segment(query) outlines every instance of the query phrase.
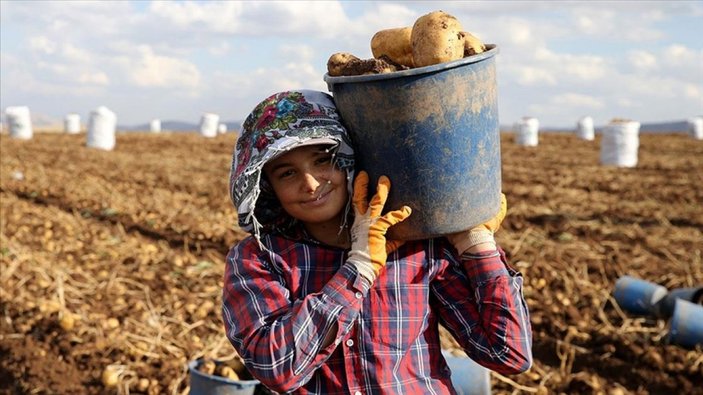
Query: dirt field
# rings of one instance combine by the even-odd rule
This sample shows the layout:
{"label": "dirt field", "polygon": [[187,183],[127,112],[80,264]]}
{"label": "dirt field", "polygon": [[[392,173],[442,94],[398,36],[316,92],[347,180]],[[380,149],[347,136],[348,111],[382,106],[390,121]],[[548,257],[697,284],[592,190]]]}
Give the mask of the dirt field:
{"label": "dirt field", "polygon": [[[229,359],[235,355],[224,335],[219,309],[224,256],[231,245],[243,237],[227,194],[227,178],[235,136],[229,133],[210,140],[193,133],[118,134],[116,150],[108,152],[85,148],[85,135],[37,134],[32,141],[17,141],[1,135],[0,205],[0,394],[188,393],[187,362],[201,356]],[[703,394],[703,353],[667,343],[667,321],[631,316],[615,306],[611,294],[615,281],[626,273],[673,288],[703,284],[703,143],[682,135],[642,135],[637,168],[625,169],[599,166],[599,137],[591,143],[565,134],[541,134],[539,147],[516,147],[511,134],[502,135],[503,184],[510,208],[498,239],[526,280],[525,294],[533,318],[535,366],[525,374],[509,377],[491,375],[494,394]],[[101,380],[106,367],[117,376],[117,387],[106,387]],[[452,348],[452,340],[444,337],[445,348]]]}

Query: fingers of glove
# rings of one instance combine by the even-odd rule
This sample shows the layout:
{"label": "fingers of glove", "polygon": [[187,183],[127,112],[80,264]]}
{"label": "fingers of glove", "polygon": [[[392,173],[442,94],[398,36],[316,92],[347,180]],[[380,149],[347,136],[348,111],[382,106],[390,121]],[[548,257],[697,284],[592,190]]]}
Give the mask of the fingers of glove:
{"label": "fingers of glove", "polygon": [[354,182],[353,197],[353,201],[354,207],[357,213],[363,214],[368,211],[368,184],[369,180],[368,175],[365,171],[360,171],[356,177]]}
{"label": "fingers of glove", "polygon": [[370,232],[375,234],[384,235],[390,227],[406,219],[411,213],[411,209],[407,206],[403,206],[401,209],[386,213],[385,215],[377,219],[370,227]]}
{"label": "fingers of glove", "polygon": [[386,254],[389,254],[395,251],[406,242],[402,240],[388,240],[386,244]]}
{"label": "fingers of glove", "polygon": [[495,230],[499,230],[498,229],[502,223],[507,213],[507,199],[505,195],[506,194],[501,193],[501,206],[499,214],[499,221],[498,225]]}
{"label": "fingers of glove", "polygon": [[395,210],[387,213],[376,222],[382,221],[388,226],[384,229],[387,229],[394,225],[403,221],[409,217],[412,213],[412,209],[408,206],[402,206],[399,210]]}
{"label": "fingers of glove", "polygon": [[376,194],[372,198],[370,204],[370,214],[371,218],[375,218],[380,216],[387,199],[390,188],[390,181],[388,177],[382,175],[379,178],[377,185]]}
{"label": "fingers of glove", "polygon": [[504,194],[501,192],[501,200],[499,212],[490,220],[484,226],[495,233],[499,229],[501,224],[505,217],[507,212],[507,200]]}

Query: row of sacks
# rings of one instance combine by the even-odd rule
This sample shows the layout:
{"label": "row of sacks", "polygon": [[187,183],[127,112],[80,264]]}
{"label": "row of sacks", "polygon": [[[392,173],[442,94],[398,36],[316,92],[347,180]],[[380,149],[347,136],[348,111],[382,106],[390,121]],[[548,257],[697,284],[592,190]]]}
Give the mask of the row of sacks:
{"label": "row of sacks", "polygon": [[[116,114],[103,105],[91,112],[87,126],[87,146],[111,151],[115,147]],[[5,109],[6,120],[10,136],[17,139],[28,140],[33,137],[33,130],[30,109],[25,106],[12,106]],[[219,115],[212,113],[204,113],[200,119],[199,132],[205,137],[214,137],[218,134],[227,133],[227,125],[219,122]],[[80,115],[72,113],[65,116],[64,123],[64,132],[71,134],[81,133]],[[155,119],[150,122],[150,131],[156,133],[161,132],[161,120]]]}
{"label": "row of sacks", "polygon": [[[636,167],[638,160],[640,122],[624,119],[614,119],[602,129],[603,138],[601,143],[600,160],[601,164],[622,167]],[[531,147],[538,146],[539,121],[532,117],[525,117],[515,124],[515,141],[517,145]],[[594,141],[594,126],[592,117],[583,117],[577,122],[576,135],[583,140]],[[688,120],[689,135],[696,140],[703,140],[703,117],[696,117]]]}
{"label": "row of sacks", "polygon": [[[516,143],[525,146],[534,146],[538,145],[539,122],[535,117],[523,117],[520,121],[515,124]],[[589,116],[584,116],[577,121],[575,131],[577,137],[584,140],[592,141],[595,137],[595,131],[593,118]],[[692,117],[687,120],[687,130],[690,137],[697,140],[703,140],[703,117]],[[605,129],[617,123],[622,123],[622,119],[615,119]]]}

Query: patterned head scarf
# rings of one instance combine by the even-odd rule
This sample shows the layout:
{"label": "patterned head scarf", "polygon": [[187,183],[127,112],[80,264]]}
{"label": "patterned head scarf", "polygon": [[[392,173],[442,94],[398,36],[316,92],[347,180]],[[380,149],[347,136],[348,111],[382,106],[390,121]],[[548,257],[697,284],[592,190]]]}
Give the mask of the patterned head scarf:
{"label": "patterned head scarf", "polygon": [[[284,231],[297,222],[286,214],[267,181],[262,176],[262,168],[267,162],[288,151],[305,145],[322,144],[331,144],[334,158],[334,165],[347,172],[347,187],[351,196],[354,165],[353,149],[346,130],[342,124],[331,96],[322,92],[306,90],[278,92],[257,105],[244,122],[241,134],[236,143],[230,175],[230,197],[238,212],[240,228],[251,233],[259,240],[261,230],[268,231],[276,230]],[[347,205],[347,214],[351,207],[351,198]]]}

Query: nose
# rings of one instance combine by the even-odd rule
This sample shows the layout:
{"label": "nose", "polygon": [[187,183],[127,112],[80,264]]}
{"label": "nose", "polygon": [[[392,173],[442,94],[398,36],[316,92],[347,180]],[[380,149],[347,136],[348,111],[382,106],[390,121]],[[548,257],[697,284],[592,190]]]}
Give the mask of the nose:
{"label": "nose", "polygon": [[321,183],[315,175],[310,173],[305,173],[304,178],[304,182],[303,187],[305,192],[312,194],[317,190]]}

